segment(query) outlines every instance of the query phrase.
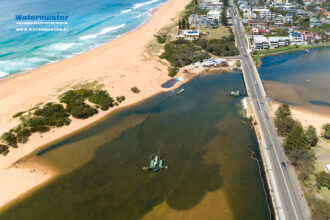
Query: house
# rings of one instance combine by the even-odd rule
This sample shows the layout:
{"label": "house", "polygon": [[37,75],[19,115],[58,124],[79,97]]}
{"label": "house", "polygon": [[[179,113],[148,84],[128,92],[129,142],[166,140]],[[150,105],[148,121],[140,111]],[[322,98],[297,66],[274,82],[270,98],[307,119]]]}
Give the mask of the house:
{"label": "house", "polygon": [[257,35],[255,36],[253,36],[252,41],[252,48],[255,50],[259,50],[268,49],[269,47],[269,43],[267,38],[263,36]]}
{"label": "house", "polygon": [[314,34],[312,32],[308,31],[303,31],[302,33],[304,41],[308,41],[314,39]]}
{"label": "house", "polygon": [[268,21],[267,21],[263,19],[252,19],[248,21],[248,26],[252,28],[252,27],[256,27],[266,29],[268,26]]}
{"label": "house", "polygon": [[303,44],[304,41],[303,38],[302,34],[298,32],[291,32],[289,35],[290,43],[293,44]]}
{"label": "house", "polygon": [[293,16],[287,15],[284,17],[284,23],[289,23],[293,22]]}
{"label": "house", "polygon": [[290,42],[289,37],[275,36],[277,37],[269,37],[268,40],[270,48],[276,48],[281,46],[285,46],[289,45]]}
{"label": "house", "polygon": [[216,20],[214,19],[220,20],[221,12],[220,10],[214,11],[216,10],[212,10],[207,13],[207,18],[209,19],[211,19]]}
{"label": "house", "polygon": [[221,11],[221,6],[222,8],[223,3],[218,0],[204,0],[200,5],[199,7],[202,9],[209,10],[216,10]]}
{"label": "house", "polygon": [[275,48],[279,47],[279,42],[277,37],[269,37],[268,39],[269,47],[271,48]]}
{"label": "house", "polygon": [[253,12],[259,12],[260,14],[260,18],[267,19],[273,19],[276,15],[275,13],[270,11],[269,9],[263,8],[261,9],[253,9]]}
{"label": "house", "polygon": [[255,34],[263,35],[269,33],[269,30],[268,29],[264,29],[256,27],[253,27],[252,29],[252,33]]}
{"label": "house", "polygon": [[274,26],[277,28],[281,27],[283,25],[284,21],[284,16],[280,15],[278,15],[278,16],[274,18]]}
{"label": "house", "polygon": [[176,33],[175,38],[176,40],[180,39],[191,40],[195,40],[199,38],[200,36],[200,32],[196,30],[180,30]]}
{"label": "house", "polygon": [[278,36],[280,37],[277,37],[279,44],[279,46],[286,46],[290,44],[290,42],[289,37],[282,36]]}
{"label": "house", "polygon": [[322,21],[321,23],[316,17],[314,17],[310,19],[310,24],[309,25],[311,28],[321,26],[322,25]]}
{"label": "house", "polygon": [[206,15],[200,15],[192,14],[189,18],[188,22],[189,22],[190,27],[198,27],[198,29],[201,25],[202,26],[206,27],[210,25],[213,25],[214,21],[213,21],[209,19],[208,19]]}
{"label": "house", "polygon": [[256,13],[254,13],[250,11],[250,12],[243,13],[243,18],[245,18],[249,20],[254,19],[257,17]]}
{"label": "house", "polygon": [[308,17],[309,15],[310,14],[306,11],[301,9],[297,9],[295,13],[297,16],[302,17]]}

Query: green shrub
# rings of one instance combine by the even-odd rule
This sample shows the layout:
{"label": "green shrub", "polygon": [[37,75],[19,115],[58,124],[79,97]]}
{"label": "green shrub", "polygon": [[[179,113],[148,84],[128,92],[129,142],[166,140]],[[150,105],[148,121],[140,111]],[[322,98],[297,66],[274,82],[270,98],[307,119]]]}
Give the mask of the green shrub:
{"label": "green shrub", "polygon": [[9,147],[5,145],[1,144],[0,145],[0,154],[6,155],[9,151]]}
{"label": "green shrub", "polygon": [[21,116],[26,112],[24,111],[20,112],[19,112],[12,116],[14,118],[16,118]]}
{"label": "green shrub", "polygon": [[64,108],[63,105],[59,104],[52,103],[48,103],[41,109],[37,109],[34,113],[34,115],[45,117],[50,117],[54,115],[55,113],[60,112],[64,112]]}
{"label": "green shrub", "polygon": [[88,100],[93,103],[96,104],[100,105],[101,109],[104,111],[109,109],[109,107],[113,107],[113,102],[114,102],[113,98],[109,95],[107,91],[103,90],[97,90],[94,94],[88,97]]}
{"label": "green shrub", "polygon": [[116,101],[120,103],[124,101],[125,99],[125,97],[123,96],[117,96],[116,99]]}
{"label": "green shrub", "polygon": [[11,132],[7,132],[3,134],[2,137],[2,138],[8,145],[16,148],[17,146],[17,139],[15,135],[16,134],[14,134]]}
{"label": "green shrub", "polygon": [[132,86],[131,91],[135,93],[139,93],[140,91],[137,87],[133,87]]}
{"label": "green shrub", "polygon": [[157,42],[160,44],[164,44],[165,43],[167,39],[167,35],[162,35],[160,36],[156,36]]}
{"label": "green shrub", "polygon": [[320,187],[326,187],[329,191],[330,187],[330,173],[324,172],[326,171],[321,171],[321,172],[315,175],[316,176],[317,188],[320,189],[322,188]]}
{"label": "green shrub", "polygon": [[322,126],[323,132],[323,137],[327,139],[330,139],[330,123],[327,123]]}
{"label": "green shrub", "polygon": [[216,39],[208,40],[204,39],[200,40],[196,40],[195,43],[198,45],[204,50],[217,56],[234,56],[239,54],[239,52],[236,46],[235,45],[235,38],[233,34],[229,35],[231,36],[220,38],[222,39]]}
{"label": "green shrub", "polygon": [[164,51],[160,56],[161,59],[165,59],[174,67],[180,67],[185,66],[198,61],[209,58],[211,56],[207,53],[201,51],[200,47],[189,41],[185,40],[177,40],[167,43],[164,47]]}
{"label": "green shrub", "polygon": [[47,124],[48,126],[47,121],[45,118],[41,117],[32,117],[29,122],[30,130],[32,133],[37,132],[46,132],[50,130],[51,129],[47,126]]}
{"label": "green shrub", "polygon": [[88,97],[92,95],[93,95],[93,90],[85,89],[79,89],[77,90],[70,90],[64,93],[60,100],[61,103],[65,103],[67,104],[75,102],[81,102],[85,100]]}
{"label": "green shrub", "polygon": [[17,133],[17,142],[20,143],[26,143],[30,135],[31,135],[31,131],[28,129],[25,128],[23,129]]}
{"label": "green shrub", "polygon": [[[98,110],[83,102],[75,102],[77,103],[73,103],[66,108],[68,108],[68,112],[74,117],[80,119],[84,119],[93,116],[93,115],[98,113]],[[102,110],[102,105],[101,108]]]}
{"label": "green shrub", "polygon": [[179,68],[175,67],[169,67],[168,70],[169,74],[168,72],[168,76],[173,77],[178,73]]}

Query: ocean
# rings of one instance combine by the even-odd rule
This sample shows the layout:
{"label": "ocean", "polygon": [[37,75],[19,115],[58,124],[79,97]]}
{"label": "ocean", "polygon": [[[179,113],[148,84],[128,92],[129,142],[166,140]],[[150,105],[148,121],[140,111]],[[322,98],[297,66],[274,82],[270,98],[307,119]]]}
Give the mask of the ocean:
{"label": "ocean", "polygon": [[[165,0],[100,0],[96,1],[90,0],[59,0],[55,1],[41,0],[19,0],[15,1],[9,0],[2,0],[0,10],[0,78],[25,71],[50,63],[79,54],[116,39],[122,35],[135,29],[144,23],[147,19],[151,17],[153,10],[167,1]],[[67,20],[46,20],[40,19],[40,16],[48,17],[57,16],[67,16]],[[17,20],[16,16],[39,16],[39,18],[32,20]]]}

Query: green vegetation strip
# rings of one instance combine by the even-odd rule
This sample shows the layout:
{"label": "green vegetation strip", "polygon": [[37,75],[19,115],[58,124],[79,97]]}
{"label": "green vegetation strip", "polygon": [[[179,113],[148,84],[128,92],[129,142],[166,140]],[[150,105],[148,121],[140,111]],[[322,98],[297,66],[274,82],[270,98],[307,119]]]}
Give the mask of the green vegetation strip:
{"label": "green vegetation strip", "polygon": [[[317,144],[319,139],[318,138],[315,127],[311,126],[311,125],[304,129],[299,121],[293,119],[290,108],[287,104],[282,104],[275,113],[274,122],[277,131],[280,136],[284,137],[283,148],[286,155],[299,174],[299,178],[305,188],[306,198],[311,210],[313,219],[330,219],[330,205],[329,201],[321,199],[316,195],[322,188],[330,189],[330,173],[324,172],[315,173],[315,152],[313,149]],[[324,138],[330,138],[330,123],[328,123],[323,126],[323,130],[322,134]],[[311,182],[310,178],[311,176],[315,177],[316,184],[308,184]]]}
{"label": "green vegetation strip", "polygon": [[[0,143],[0,154],[6,155],[9,151],[9,147],[17,148],[19,143],[26,143],[31,134],[36,132],[43,133],[48,131],[52,128],[65,126],[70,124],[71,122],[70,116],[79,119],[86,119],[98,113],[98,109],[105,111],[112,107],[117,106],[126,99],[124,96],[120,96],[116,97],[116,101],[112,98],[106,90],[92,89],[73,89],[65,92],[59,96],[60,100],[60,103],[48,103],[41,107],[39,105],[27,111],[23,111],[13,115],[13,118],[19,118],[20,124],[16,127],[1,135],[1,139],[6,145]],[[135,92],[140,92],[137,88],[133,86],[132,91]],[[89,103],[85,103],[87,99]]]}

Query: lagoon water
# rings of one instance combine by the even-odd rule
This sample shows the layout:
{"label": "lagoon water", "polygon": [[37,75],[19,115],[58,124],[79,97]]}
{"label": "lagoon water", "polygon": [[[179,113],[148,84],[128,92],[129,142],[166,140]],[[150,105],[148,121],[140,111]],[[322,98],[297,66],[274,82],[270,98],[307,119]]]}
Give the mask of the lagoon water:
{"label": "lagoon water", "polygon": [[[242,75],[238,72],[200,76],[181,86],[185,89],[183,94],[163,93],[135,106],[117,112],[98,123],[37,152],[28,159],[56,167],[63,173],[58,178],[22,199],[12,206],[0,213],[0,219],[125,219],[239,219],[246,220],[271,219],[258,164],[253,158],[252,153],[259,157],[256,137],[254,133],[241,119],[246,120],[242,114],[241,98],[228,97],[228,92],[234,90],[245,91]],[[148,154],[155,153],[159,150],[169,169],[155,173],[142,171],[142,167],[149,164]]]}
{"label": "lagoon water", "polygon": [[330,47],[311,48],[309,53],[302,51],[293,52],[289,53],[266,57],[262,59],[262,65],[259,69],[260,76],[264,83],[267,95],[276,101],[283,103],[287,103],[293,106],[316,113],[329,115],[330,111]]}
{"label": "lagoon water", "polygon": [[[146,21],[151,15],[152,10],[167,1],[165,0],[78,0],[57,0],[53,1],[45,0],[1,0],[0,7],[0,78],[4,77],[8,75],[32,69],[48,63],[54,62],[64,58],[70,57],[101,45],[117,38],[123,34],[133,30]],[[66,24],[17,24],[16,15],[25,15],[48,16],[58,15],[69,16]],[[18,28],[67,28],[67,31],[22,31]]]}

